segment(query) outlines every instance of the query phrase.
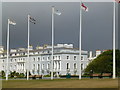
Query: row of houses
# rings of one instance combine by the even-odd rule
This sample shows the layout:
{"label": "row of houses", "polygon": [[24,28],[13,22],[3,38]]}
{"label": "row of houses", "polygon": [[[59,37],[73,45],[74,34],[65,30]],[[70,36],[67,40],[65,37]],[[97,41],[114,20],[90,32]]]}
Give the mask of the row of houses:
{"label": "row of houses", "polygon": [[[29,68],[30,73],[33,75],[49,75],[51,70],[51,58],[52,60],[51,53],[51,46],[49,45],[44,45],[43,47],[41,46],[37,46],[35,50],[31,45],[30,47],[30,57],[28,61],[27,54],[27,49],[23,48],[16,49],[12,49],[10,50],[9,61],[9,73],[15,71],[19,73],[24,73],[25,75],[28,68]],[[72,75],[78,75],[79,73],[79,64],[80,66],[79,59],[79,49],[73,47],[73,44],[56,44],[58,45],[54,46],[53,66],[54,73],[55,71],[57,75],[67,75],[65,74],[70,73]],[[90,62],[100,54],[101,54],[101,51],[96,50],[96,56],[94,57],[92,56],[92,52],[88,53],[88,51],[81,50],[81,65],[82,75],[84,72],[84,70]],[[6,73],[6,53],[2,46],[1,45],[0,52],[0,71],[5,71]]]}

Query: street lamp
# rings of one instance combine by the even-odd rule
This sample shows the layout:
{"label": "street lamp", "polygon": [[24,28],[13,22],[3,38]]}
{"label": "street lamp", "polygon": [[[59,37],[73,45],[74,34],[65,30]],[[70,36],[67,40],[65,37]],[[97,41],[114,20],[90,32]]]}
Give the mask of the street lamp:
{"label": "street lamp", "polygon": [[57,10],[56,11],[54,6],[52,6],[52,54],[51,67],[51,80],[53,80],[53,56],[54,44],[54,15],[56,14],[57,15],[61,15],[61,12]]}

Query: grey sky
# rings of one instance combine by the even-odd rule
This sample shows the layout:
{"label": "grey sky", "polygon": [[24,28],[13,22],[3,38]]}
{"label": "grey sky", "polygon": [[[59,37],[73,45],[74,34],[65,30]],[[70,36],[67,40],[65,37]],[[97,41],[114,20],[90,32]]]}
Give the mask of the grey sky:
{"label": "grey sky", "polygon": [[[33,24],[31,24],[30,29],[31,33],[30,34],[30,44],[34,46],[46,44],[51,44],[51,6],[54,6],[63,13],[62,14],[61,16],[55,16],[55,44],[60,43],[72,43],[76,46],[74,47],[78,47],[79,43],[78,44],[79,38],[79,3],[44,3],[40,2],[36,3],[10,3],[5,3],[4,1],[3,6],[3,14],[2,12],[3,18],[3,34],[2,32],[3,38],[3,45],[7,44],[6,43],[6,37],[7,23],[7,19],[10,18],[15,20],[17,24],[16,26],[10,26],[10,47],[13,48],[23,47],[27,47],[27,15],[30,13],[32,17],[34,17],[37,21],[35,25]],[[102,49],[100,50],[107,49],[111,49],[112,47],[112,11],[113,7],[112,3],[97,3],[93,2],[95,3],[85,3],[85,5],[89,7],[89,11],[88,12],[84,12],[83,10],[82,17],[83,21],[82,22],[82,49],[87,50],[91,50]]]}

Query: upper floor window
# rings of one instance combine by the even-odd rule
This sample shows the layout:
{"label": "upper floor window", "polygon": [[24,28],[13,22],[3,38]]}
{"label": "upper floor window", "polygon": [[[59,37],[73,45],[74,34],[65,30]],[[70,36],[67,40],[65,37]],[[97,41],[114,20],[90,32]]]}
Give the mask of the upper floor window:
{"label": "upper floor window", "polygon": [[83,60],[83,56],[81,56],[81,60]]}
{"label": "upper floor window", "polygon": [[48,60],[51,58],[48,56],[47,59]]}
{"label": "upper floor window", "polygon": [[38,57],[38,61],[40,61],[40,57]]}
{"label": "upper floor window", "polygon": [[60,55],[59,57],[58,55],[59,61],[61,59]]}
{"label": "upper floor window", "polygon": [[67,56],[67,59],[69,59],[69,56]]}
{"label": "upper floor window", "polygon": [[14,61],[16,62],[16,58]]}
{"label": "upper floor window", "polygon": [[35,58],[32,59],[35,61]]}
{"label": "upper floor window", "polygon": [[42,60],[44,60],[44,57],[42,57]]}
{"label": "upper floor window", "polygon": [[74,60],[76,60],[76,58],[78,57],[74,56]]}

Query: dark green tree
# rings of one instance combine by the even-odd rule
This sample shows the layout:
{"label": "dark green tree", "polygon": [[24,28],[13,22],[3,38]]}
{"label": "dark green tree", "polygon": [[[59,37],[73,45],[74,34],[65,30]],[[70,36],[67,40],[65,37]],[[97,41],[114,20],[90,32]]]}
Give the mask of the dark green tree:
{"label": "dark green tree", "polygon": [[[106,51],[101,54],[95,59],[91,62],[89,64],[85,70],[85,72],[90,72],[90,70],[93,70],[93,73],[112,73],[113,67],[113,51],[111,50],[107,51]],[[120,50],[116,50],[116,71],[118,75],[120,71],[120,64],[119,66],[120,58]]]}

